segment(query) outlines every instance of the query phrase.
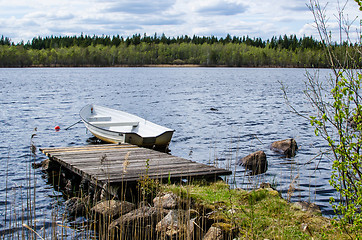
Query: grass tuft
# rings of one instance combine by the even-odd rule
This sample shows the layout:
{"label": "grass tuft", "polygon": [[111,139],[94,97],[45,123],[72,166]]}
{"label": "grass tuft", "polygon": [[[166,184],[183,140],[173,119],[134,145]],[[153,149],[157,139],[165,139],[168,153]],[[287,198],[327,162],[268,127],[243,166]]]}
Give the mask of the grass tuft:
{"label": "grass tuft", "polygon": [[240,189],[231,189],[229,185],[223,182],[215,182],[217,183],[206,184],[194,183],[190,185],[162,185],[164,191],[171,191],[183,198],[190,198],[193,203],[201,209],[206,209],[212,213],[212,217],[214,221],[218,222],[217,226],[226,231],[231,231],[237,233],[235,237],[241,239],[245,238],[252,239],[311,239],[311,235],[314,239],[345,239],[349,237],[332,226],[332,220],[322,216],[318,213],[313,213],[296,208],[286,200],[282,198],[278,192],[270,188],[247,191]]}

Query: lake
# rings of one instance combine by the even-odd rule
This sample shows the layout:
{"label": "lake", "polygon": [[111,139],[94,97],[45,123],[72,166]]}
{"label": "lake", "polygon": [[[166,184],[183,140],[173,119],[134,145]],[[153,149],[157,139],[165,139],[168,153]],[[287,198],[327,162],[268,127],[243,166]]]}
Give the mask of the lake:
{"label": "lake", "polygon": [[[0,196],[0,236],[11,226],[15,231],[21,229],[21,224],[29,218],[21,214],[22,210],[27,208],[27,196],[34,193],[34,186],[29,187],[28,181],[29,175],[35,185],[36,203],[36,211],[39,228],[43,227],[47,229],[51,227],[51,209],[55,207],[63,211],[61,193],[57,192],[48,183],[40,169],[34,170],[30,169],[30,164],[33,160],[30,149],[31,141],[38,147],[49,147],[86,145],[90,134],[81,123],[66,131],[62,130],[79,120],[79,110],[86,104],[93,103],[129,112],[159,124],[176,130],[170,145],[171,154],[207,164],[216,164],[220,167],[231,169],[234,174],[226,179],[233,187],[250,188],[264,182],[273,183],[286,199],[291,182],[295,188],[291,201],[310,201],[319,205],[324,215],[329,216],[334,214],[329,204],[329,197],[338,195],[328,183],[331,172],[331,160],[324,158],[312,159],[326,147],[324,142],[314,135],[314,130],[306,120],[291,112],[284,100],[279,81],[287,86],[292,104],[302,113],[307,114],[313,111],[304,96],[306,76],[307,69],[224,68],[28,68],[24,69],[0,69],[0,131],[1,135]],[[268,161],[268,171],[263,174],[252,176],[237,164],[239,159],[257,150],[265,150]],[[294,137],[300,148],[295,158],[284,158],[268,149],[273,141]],[[36,162],[44,161],[45,157],[37,150]],[[321,77],[328,76],[330,70],[318,70]],[[58,133],[53,129],[58,125],[62,128]],[[37,135],[31,140],[32,133]]]}

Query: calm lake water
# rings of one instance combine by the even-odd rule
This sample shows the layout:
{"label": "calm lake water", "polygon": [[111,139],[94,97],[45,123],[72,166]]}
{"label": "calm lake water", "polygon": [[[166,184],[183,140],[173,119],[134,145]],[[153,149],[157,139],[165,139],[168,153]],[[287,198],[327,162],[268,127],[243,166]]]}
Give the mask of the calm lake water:
{"label": "calm lake water", "polygon": [[[47,181],[41,171],[29,169],[32,159],[30,155],[31,135],[37,133],[33,140],[37,147],[85,145],[90,135],[81,123],[66,131],[53,131],[57,124],[63,129],[71,125],[79,120],[79,110],[86,104],[93,103],[133,113],[154,122],[176,130],[170,146],[171,154],[207,164],[215,164],[233,170],[233,176],[226,178],[232,186],[247,188],[266,182],[274,183],[285,198],[293,179],[295,190],[291,201],[305,200],[313,202],[319,205],[326,216],[334,214],[329,204],[329,198],[337,195],[328,182],[331,171],[331,162],[326,158],[319,158],[312,160],[325,146],[322,140],[314,136],[314,131],[306,120],[290,112],[284,100],[279,80],[286,84],[293,105],[303,113],[308,113],[311,109],[303,94],[306,69],[257,69],[235,68],[31,68],[29,69],[0,69],[0,147],[1,153],[0,176],[0,236],[16,221],[21,229],[22,221],[26,222],[27,216],[21,216],[22,209],[27,209],[27,198],[29,190],[33,192],[33,187],[28,187],[28,174],[32,179],[32,184],[36,182],[36,211],[39,228],[51,228],[51,208],[58,207],[62,212],[63,200]],[[267,153],[268,169],[266,173],[252,177],[237,163],[239,159],[257,150],[263,150]],[[299,150],[295,158],[284,158],[268,149],[272,141],[294,137],[299,145]],[[38,151],[35,161],[40,162],[46,158]],[[329,75],[329,70],[320,70],[320,77]]]}

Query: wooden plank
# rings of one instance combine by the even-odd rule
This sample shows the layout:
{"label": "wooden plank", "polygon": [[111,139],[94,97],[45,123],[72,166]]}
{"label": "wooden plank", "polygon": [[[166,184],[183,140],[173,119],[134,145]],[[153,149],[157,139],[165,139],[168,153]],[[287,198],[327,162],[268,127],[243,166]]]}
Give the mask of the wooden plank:
{"label": "wooden plank", "polygon": [[[169,176],[173,178],[180,177],[210,176],[229,175],[231,171],[195,162],[168,154],[155,151],[150,149],[142,148],[128,144],[106,144],[102,145],[96,145],[80,146],[61,148],[42,148],[41,151],[51,159],[58,162],[64,167],[83,177],[97,184],[103,184],[106,182],[115,183],[119,183],[123,181],[136,181],[146,174],[150,178],[168,178]],[[125,159],[127,159],[127,165],[125,173],[124,168]]]}
{"label": "wooden plank", "polygon": [[147,153],[148,152],[137,151],[139,152],[131,151],[125,151],[127,152],[120,151],[116,151],[114,152],[108,152],[110,153],[101,152],[95,153],[95,152],[84,154],[79,153],[77,154],[52,154],[53,157],[60,157],[63,159],[75,159],[84,158],[94,160],[99,160],[104,157],[108,159],[113,159],[117,158],[120,159],[124,159],[128,154],[128,158],[136,157],[140,158],[142,157],[146,159],[156,156],[172,156],[168,154],[164,155],[161,153],[155,151]]}
{"label": "wooden plank", "polygon": [[[168,171],[162,171],[165,169],[158,169],[158,171],[152,172],[148,172],[147,176],[150,178],[168,178],[168,176],[173,177],[179,177],[198,176],[213,175],[217,175],[217,172],[211,170],[211,169],[207,170],[204,168],[199,166],[195,166],[193,169],[189,169],[186,171],[178,171],[177,169],[173,169]],[[145,176],[145,171],[139,170],[140,171],[131,172],[133,173],[128,176],[129,175],[124,175],[124,176],[120,178],[120,174],[107,174],[109,175],[101,174],[92,174],[93,176],[102,181],[117,182],[121,179],[125,180],[135,179],[139,179],[141,176]]]}
{"label": "wooden plank", "polygon": [[106,171],[108,175],[107,177],[115,178],[119,175],[145,175],[147,171],[149,176],[150,175],[161,174],[178,173],[203,172],[217,171],[219,169],[209,166],[202,165],[195,163],[193,164],[185,165],[179,164],[175,164],[175,168],[171,168],[170,165],[166,166],[160,166],[150,167],[149,166],[148,171],[146,167],[142,168],[127,168],[126,172],[123,172],[123,168],[121,169],[116,169],[114,172],[114,169],[103,169],[103,171],[99,169],[91,169],[87,168],[86,171],[88,173],[95,176],[103,175]]}
{"label": "wooden plank", "polygon": [[142,150],[142,149],[136,146],[130,145],[123,146],[121,145],[117,145],[113,146],[93,147],[82,148],[82,147],[71,148],[65,149],[67,148],[61,149],[39,149],[45,154],[58,154],[65,155],[73,153],[88,152],[100,152],[105,151],[109,152],[121,150],[125,150],[130,149],[128,150],[134,149],[138,149]]}
{"label": "wooden plank", "polygon": [[[149,169],[158,168],[160,169],[165,168],[177,168],[185,166],[186,167],[190,167],[194,165],[200,165],[210,169],[211,166],[201,164],[193,162],[189,160],[173,157],[168,158],[164,158],[152,159],[148,162],[149,166]],[[98,161],[96,164],[82,161],[75,163],[71,162],[67,162],[57,159],[60,162],[65,162],[68,167],[73,168],[80,168],[89,170],[89,171],[94,169],[98,171],[102,169],[115,169],[119,171],[123,169],[124,160],[114,163],[110,162],[106,162],[102,164]],[[140,169],[146,169],[146,160],[140,161],[128,161],[127,169],[131,169],[135,168]],[[171,161],[176,160],[178,161]]]}
{"label": "wooden plank", "polygon": [[157,154],[161,155],[163,154],[155,151],[153,152],[145,152],[138,150],[138,152],[134,151],[122,151],[124,150],[115,151],[111,150],[113,151],[105,152],[106,151],[98,152],[74,152],[65,154],[55,153],[50,155],[53,157],[57,157],[66,159],[79,158],[93,158],[98,159],[106,157],[114,157],[123,158],[127,155],[125,154],[137,156],[138,155],[153,156]]}
{"label": "wooden plank", "polygon": [[107,154],[103,153],[99,154],[88,154],[66,155],[60,155],[56,154],[51,156],[63,159],[67,161],[76,161],[79,159],[89,160],[89,162],[102,162],[110,161],[119,160],[126,160],[124,159],[133,160],[142,160],[146,161],[147,159],[166,158],[171,158],[180,159],[180,158],[167,154],[161,154],[156,152],[150,153],[145,153],[141,152],[137,153],[120,153],[119,155],[115,154]]}
{"label": "wooden plank", "polygon": [[[143,160],[137,161],[127,161],[127,162],[123,160],[122,161],[118,161],[106,162],[102,164],[101,163],[87,162],[86,162],[78,160],[75,162],[68,162],[71,166],[78,167],[82,167],[82,166],[90,168],[94,168],[107,167],[113,166],[114,168],[121,167],[123,168],[123,164],[127,164],[128,168],[141,167],[145,167],[147,163]],[[180,159],[179,160],[174,162],[175,158],[170,158],[164,159],[166,158],[161,158],[159,159],[152,159],[148,162],[149,166],[157,166],[162,165],[173,166],[173,164],[182,164],[186,165],[192,163],[188,160]]]}
{"label": "wooden plank", "polygon": [[42,148],[40,148],[40,151],[63,151],[81,149],[88,149],[107,148],[111,149],[112,148],[120,148],[133,147],[140,148],[137,146],[125,143],[121,143],[123,144],[93,144],[82,146],[61,147]]}
{"label": "wooden plank", "polygon": [[[145,164],[138,164],[136,165],[131,163],[125,168],[124,169],[123,164],[121,165],[116,166],[112,165],[106,166],[100,166],[80,165],[76,165],[77,168],[82,169],[86,169],[88,173],[89,172],[98,172],[104,170],[117,172],[121,172],[125,169],[127,169],[127,172],[130,172],[134,170],[134,169],[139,170],[146,170],[147,168]],[[195,166],[199,166],[199,164],[197,163],[175,162],[177,163],[172,163],[164,164],[160,165],[160,164],[149,165],[148,168],[150,172],[155,170],[153,169],[169,169],[190,167]],[[206,167],[209,168],[209,166]]]}
{"label": "wooden plank", "polygon": [[[226,172],[225,170],[220,170],[216,168],[209,166],[204,166],[197,164],[187,164],[189,165],[181,164],[173,164],[175,165],[156,166],[154,167],[150,166],[147,171],[149,175],[158,174],[167,174],[167,176],[170,172],[174,172],[187,173],[194,172],[196,171],[204,173],[204,172],[208,173],[213,170],[216,174],[221,171]],[[141,167],[133,168],[127,167],[125,172],[123,172],[123,166],[109,168],[105,167],[105,168],[100,167],[92,168],[87,167],[83,168],[78,166],[75,168],[94,176],[103,175],[107,175],[107,178],[111,177],[113,180],[113,177],[117,177],[121,175],[145,175],[147,167]]]}
{"label": "wooden plank", "polygon": [[[73,158],[69,159],[65,158],[60,158],[64,161],[65,161],[70,164],[75,165],[88,165],[103,166],[112,164],[113,165],[123,165],[126,160],[125,158],[104,158],[106,159],[92,158],[83,157],[81,158]],[[155,156],[150,156],[147,158],[143,156],[135,156],[127,158],[127,161],[130,164],[137,164],[146,165],[146,161],[149,164],[158,164],[167,163],[167,161],[174,162],[184,162],[189,163],[193,161],[191,161],[186,159],[169,156],[169,157],[165,156],[153,155]]]}
{"label": "wooden plank", "polygon": [[76,157],[65,157],[53,156],[59,158],[60,158],[70,163],[75,163],[79,162],[99,164],[109,163],[113,163],[122,162],[126,160],[131,161],[142,161],[146,162],[147,160],[152,161],[150,160],[161,159],[177,159],[173,157],[166,157],[158,155],[147,156],[145,155],[137,155],[139,156],[132,155],[134,156],[126,157],[124,156],[120,157],[112,156],[114,157],[103,156],[105,157],[99,156],[101,157],[95,157],[79,156],[75,158]]}

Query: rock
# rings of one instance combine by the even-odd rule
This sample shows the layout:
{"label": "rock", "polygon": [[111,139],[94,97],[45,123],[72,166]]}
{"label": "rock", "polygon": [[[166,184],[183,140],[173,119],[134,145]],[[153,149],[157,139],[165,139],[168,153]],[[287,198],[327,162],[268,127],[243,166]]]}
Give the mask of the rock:
{"label": "rock", "polygon": [[260,188],[267,189],[268,188],[272,188],[272,185],[270,183],[266,183],[264,182],[260,184]]}
{"label": "rock", "polygon": [[284,155],[287,157],[291,157],[295,156],[296,152],[299,149],[295,140],[291,138],[292,139],[287,139],[273,142],[271,146],[271,150],[272,150],[279,153]]}
{"label": "rock", "polygon": [[188,226],[187,224],[186,232],[187,236],[186,239],[194,239],[193,237],[195,234],[195,226],[199,226],[196,223],[195,219],[190,219],[189,222]]}
{"label": "rock", "polygon": [[80,189],[84,192],[91,192],[91,188],[90,184],[91,185],[89,181],[87,179],[83,178],[80,183],[79,186]]}
{"label": "rock", "polygon": [[68,216],[76,217],[83,216],[86,214],[86,205],[85,200],[77,197],[75,197],[68,199],[65,203],[65,212],[66,212]]}
{"label": "rock", "polygon": [[152,218],[157,214],[156,209],[157,208],[147,206],[143,206],[143,207],[136,209],[123,216],[121,216],[121,220],[126,223],[134,222],[135,221],[139,221],[137,220],[142,219],[144,220],[139,222],[142,222],[147,223],[151,222]]}
{"label": "rock", "polygon": [[223,234],[221,229],[217,227],[211,226],[203,238],[203,240],[220,240],[224,238]]}
{"label": "rock", "polygon": [[177,210],[171,210],[156,226],[156,231],[159,232],[163,233],[170,237],[179,233],[179,227],[178,214]]}
{"label": "rock", "polygon": [[114,199],[114,197],[118,197],[118,192],[121,187],[122,186],[116,185],[110,185],[107,183],[103,185],[102,188],[100,195],[100,200],[102,201]]}
{"label": "rock", "polygon": [[[237,230],[235,227],[234,229],[231,223],[216,222],[218,223],[214,223],[211,227],[217,228],[217,229],[221,230],[221,235],[222,239],[234,239],[235,236],[237,232]],[[218,239],[217,237],[216,239]]]}
{"label": "rock", "polygon": [[281,197],[281,194],[276,190],[271,188],[267,189],[269,190],[269,194],[275,197],[277,197],[277,196]]}
{"label": "rock", "polygon": [[178,197],[173,193],[167,193],[162,196],[159,196],[153,199],[154,207],[158,208],[167,209],[175,209],[177,205],[178,199]]}
{"label": "rock", "polygon": [[150,204],[146,201],[142,201],[138,203],[138,208],[145,207],[150,207]]}
{"label": "rock", "polygon": [[65,185],[63,189],[63,193],[67,195],[67,196],[71,196],[73,192],[73,187],[74,187],[72,182],[71,180],[64,177]]}
{"label": "rock", "polygon": [[152,218],[156,216],[156,208],[147,206],[143,206],[139,208],[134,210],[133,210],[122,216],[121,216],[110,224],[109,229],[111,231],[117,228],[120,228],[131,224],[134,222],[140,222],[145,224],[149,224],[151,222]]}
{"label": "rock", "polygon": [[243,158],[239,161],[239,165],[243,165],[249,170],[251,170],[253,175],[259,174],[263,173],[267,171],[267,167],[268,165],[265,152],[261,151],[257,151]]}
{"label": "rock", "polygon": [[125,201],[112,200],[108,200],[99,203],[92,208],[91,211],[92,212],[98,215],[105,217],[109,217],[113,219],[120,216],[125,214],[131,211],[135,208],[135,204]]}
{"label": "rock", "polygon": [[280,193],[269,183],[266,183],[264,182],[260,184],[260,189],[259,187],[260,191],[262,189],[268,190],[268,193],[273,196],[277,197],[277,196],[281,197]]}
{"label": "rock", "polygon": [[308,233],[312,238],[313,235],[307,223],[302,223],[301,225],[301,229],[302,231]]}
{"label": "rock", "polygon": [[222,223],[220,222],[227,223],[228,221],[228,220],[225,216],[220,213],[220,211],[213,211],[208,213],[203,216],[202,217],[203,220],[201,221],[205,222],[206,229],[212,226],[213,224],[218,223]]}
{"label": "rock", "polygon": [[130,212],[120,217],[112,222],[111,223],[108,228],[109,234],[112,236],[119,236],[115,239],[152,239],[154,232],[154,227],[159,220],[165,216],[163,211],[158,211],[155,207],[143,206]]}
{"label": "rock", "polygon": [[321,211],[318,205],[304,201],[300,201],[298,202],[294,202],[292,206],[297,209],[304,211],[306,211],[317,214],[321,214]]}
{"label": "rock", "polygon": [[42,160],[41,166],[43,171],[49,171],[47,172],[54,171],[59,171],[60,167],[56,162],[49,160],[51,159],[47,159],[43,161]]}
{"label": "rock", "polygon": [[241,159],[241,162],[242,164],[247,166],[258,165],[263,164],[261,163],[266,162],[266,154],[262,151],[257,151]]}
{"label": "rock", "polygon": [[281,197],[281,194],[276,190],[272,188],[260,188],[255,191],[259,192],[257,191],[263,191],[267,190],[269,195],[273,196],[274,197]]}
{"label": "rock", "polygon": [[205,235],[204,234],[203,240],[210,240],[229,239],[233,239],[237,232],[237,229],[233,228],[231,224],[230,223],[222,222],[217,222],[211,225],[211,226]]}
{"label": "rock", "polygon": [[37,169],[41,167],[42,167],[42,162],[38,163],[32,163],[32,165],[33,169]]}
{"label": "rock", "polygon": [[191,218],[189,217],[199,215],[196,211],[191,209],[187,211],[181,210],[170,210],[168,214],[159,222],[158,222],[156,226],[156,231],[164,238],[166,235],[169,239],[173,239],[176,237],[179,239],[192,239],[195,229],[195,218]]}

